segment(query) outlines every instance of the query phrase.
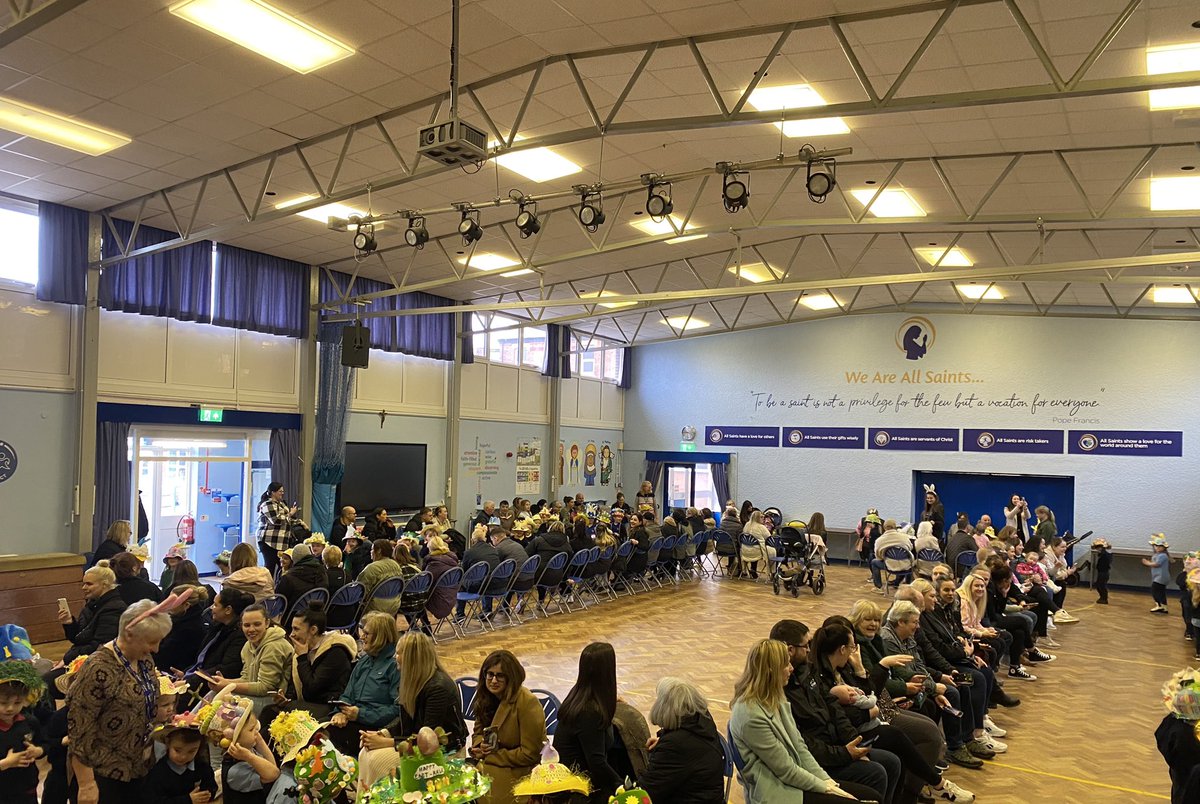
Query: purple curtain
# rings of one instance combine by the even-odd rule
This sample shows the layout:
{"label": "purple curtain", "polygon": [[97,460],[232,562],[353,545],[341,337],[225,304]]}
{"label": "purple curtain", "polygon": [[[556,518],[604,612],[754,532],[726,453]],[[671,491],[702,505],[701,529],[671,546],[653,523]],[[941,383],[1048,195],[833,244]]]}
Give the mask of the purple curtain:
{"label": "purple curtain", "polygon": [[542,376],[570,379],[572,376],[570,364],[571,334],[569,327],[552,324],[546,324],[546,347],[542,372]]}
{"label": "purple curtain", "polygon": [[87,273],[89,212],[42,201],[38,205],[38,279],[35,293],[39,300],[82,305],[86,300],[86,277]]}
{"label": "purple curtain", "polygon": [[461,322],[461,333],[466,336],[460,339],[460,362],[464,365],[473,364],[475,361],[473,347],[473,313],[463,313],[458,315]]}
{"label": "purple curtain", "polygon": [[[371,337],[371,348],[448,361],[455,360],[457,338],[456,313],[414,316],[384,316],[365,319]],[[342,312],[351,312],[359,308],[364,312],[381,312],[456,305],[454,300],[420,292],[413,292],[376,298],[363,308],[343,306]],[[322,274],[320,295],[322,303],[335,300],[345,293],[351,296],[393,289],[393,285],[360,277],[354,278],[351,288],[351,276],[333,271],[333,280],[326,273]]]}
{"label": "purple curtain", "polygon": [[300,338],[306,337],[309,281],[307,266],[302,263],[217,243],[216,250],[216,295],[212,318],[215,325]]}
{"label": "purple curtain", "polygon": [[[211,301],[213,255],[211,241],[201,241],[168,251],[142,256],[109,266],[103,270],[99,286],[99,302],[104,309],[208,323],[212,318]],[[101,253],[104,258],[119,256],[133,231],[133,223],[113,218],[112,223],[116,236],[106,227],[102,236]],[[178,237],[176,233],[140,224],[131,250],[172,240]]]}
{"label": "purple curtain", "polygon": [[131,464],[128,458],[128,441],[130,422],[98,422],[96,438],[95,477],[95,501],[93,523],[93,550],[103,541],[107,529],[115,520],[130,520],[131,490]]}
{"label": "purple curtain", "polygon": [[632,371],[631,367],[633,350],[632,347],[627,346],[623,348],[622,363],[622,370],[620,379],[618,385],[619,388],[629,390],[632,386]]}

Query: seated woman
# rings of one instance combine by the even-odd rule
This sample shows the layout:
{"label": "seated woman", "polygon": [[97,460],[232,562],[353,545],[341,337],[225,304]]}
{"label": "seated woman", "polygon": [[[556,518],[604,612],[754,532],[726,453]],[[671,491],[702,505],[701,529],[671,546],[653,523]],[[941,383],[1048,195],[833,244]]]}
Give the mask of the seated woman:
{"label": "seated woman", "polygon": [[172,594],[180,594],[190,589],[192,593],[187,600],[170,611],[172,626],[170,633],[164,638],[154,657],[155,666],[161,671],[168,672],[174,669],[190,668],[195,664],[205,637],[206,627],[203,616],[210,602],[208,592],[203,586],[179,585],[170,590]]}
{"label": "seated woman", "polygon": [[448,756],[458,753],[465,746],[467,731],[463,717],[461,697],[457,686],[442,666],[436,654],[432,640],[421,632],[409,631],[398,641],[395,655],[400,677],[398,692],[399,714],[380,731],[362,731],[359,741],[364,751],[360,758],[359,782],[361,790],[399,766],[398,744],[416,734],[423,727],[442,728],[447,736],[446,752]]}
{"label": "seated woman", "polygon": [[[974,636],[966,630],[961,612],[962,603],[957,593],[955,581],[949,577],[941,577],[934,584],[935,604],[929,615],[938,622],[932,625],[939,627],[941,633],[947,634],[963,647],[964,653],[976,667],[992,676],[988,706],[1000,705],[1011,708],[1020,704],[1019,700],[1007,694],[999,684],[994,683],[994,674],[999,665],[999,658],[1003,653],[994,642],[988,640],[986,635]],[[989,732],[999,736],[1003,735],[989,728]]]}
{"label": "seated woman", "polygon": [[724,804],[724,750],[704,695],[696,686],[682,679],[667,677],[659,680],[656,690],[656,699],[650,711],[650,720],[660,728],[657,735],[651,738],[648,765],[645,771],[639,775],[638,782],[656,804]]}
{"label": "seated woman", "polygon": [[241,651],[247,640],[241,626],[241,617],[246,608],[255,602],[251,595],[232,588],[221,588],[210,610],[212,622],[205,637],[202,641],[194,665],[175,668],[184,670],[190,688],[195,692],[205,685],[203,680],[195,674],[198,670],[210,676],[222,675],[227,678],[236,678],[241,675],[243,667]]}
{"label": "seated woman", "polygon": [[264,728],[268,729],[276,716],[282,712],[303,709],[308,711],[321,721],[327,719],[332,709],[331,702],[340,699],[348,681],[357,652],[357,643],[348,634],[327,631],[327,617],[322,605],[314,605],[297,613],[292,622],[290,638],[294,649],[290,671],[286,685],[286,700],[266,707],[260,715]]}
{"label": "seated woman", "polygon": [[[465,573],[477,563],[485,563],[488,568],[488,573],[484,576],[484,580],[477,585],[469,585],[464,581],[462,591],[479,593],[484,591],[483,586],[490,574],[500,563],[500,555],[494,546],[488,541],[487,526],[481,524],[476,526],[472,533],[470,546],[463,557],[462,566]],[[455,616],[458,621],[464,620],[467,601],[459,600],[456,607]],[[483,604],[483,616],[489,616],[491,609],[491,601],[484,599]]]}
{"label": "seated woman", "polygon": [[274,593],[274,582],[270,570],[258,565],[258,553],[252,545],[243,542],[235,546],[231,553],[230,566],[231,574],[222,581],[222,588],[233,588],[254,596],[255,602],[259,602]]}
{"label": "seated woman", "polygon": [[915,569],[918,576],[929,578],[938,562],[922,558],[920,554],[924,551],[936,551],[940,556],[942,547],[933,532],[933,522],[926,520],[918,524],[915,541],[913,548],[916,555],[916,562]]}
{"label": "seated woman", "polygon": [[443,538],[439,536],[431,536],[426,539],[425,546],[428,552],[424,560],[424,571],[430,572],[433,586],[431,595],[426,605],[426,612],[417,626],[423,630],[428,630],[429,617],[440,620],[450,615],[455,607],[457,588],[439,587],[438,582],[445,572],[459,566],[458,559],[450,550]]}
{"label": "seated woman", "polygon": [[527,674],[513,653],[498,649],[487,656],[481,666],[477,690],[471,705],[474,718],[473,736],[469,753],[477,762],[479,770],[492,779],[491,794],[479,800],[485,804],[515,804],[512,788],[519,779],[529,774],[539,762],[541,750],[546,740],[545,714],[538,699],[523,686]]}
{"label": "seated woman", "polygon": [[[421,568],[413,554],[411,547],[406,541],[402,540],[396,543],[393,553],[393,558],[400,567],[401,576],[407,580],[413,577],[421,572]],[[430,536],[435,535],[431,533]]]}
{"label": "seated woman", "polygon": [[1053,618],[1055,624],[1075,623],[1079,620],[1068,613],[1064,607],[1068,586],[1076,582],[1077,567],[1073,566],[1067,561],[1066,554],[1068,546],[1065,540],[1056,536],[1050,539],[1041,559],[1041,563],[1049,577],[1058,588],[1053,594],[1053,602],[1056,608]]}
{"label": "seated woman", "polygon": [[122,551],[115,556],[107,563],[116,576],[117,587],[123,600],[127,606],[143,599],[148,599],[157,603],[162,599],[161,591],[158,586],[141,577],[142,563],[132,552]]}
{"label": "seated woman", "polygon": [[[1023,650],[1030,662],[1048,662],[1056,658],[1039,650],[1035,644],[1034,625],[1029,618],[1021,615],[1027,607],[1035,605],[1013,588],[1013,574],[1006,563],[998,562],[989,570],[989,581],[986,586],[986,620],[988,624],[1012,633],[1014,642],[1011,657],[1018,649]],[[1030,680],[1037,680],[1022,668],[1020,655],[1014,661],[1010,661],[1009,677]],[[1013,613],[1008,611],[1008,601],[1010,596],[1023,601],[1015,604]]]}
{"label": "seated woman", "polygon": [[595,642],[586,646],[580,654],[578,678],[560,707],[558,724],[553,742],[563,764],[590,778],[592,785],[591,797],[578,796],[571,800],[575,803],[605,804],[623,780],[613,767],[608,756],[614,745],[613,719],[617,704],[615,651],[610,643]]}
{"label": "seated woman", "polygon": [[279,626],[272,625],[262,604],[256,603],[249,606],[243,611],[241,622],[246,641],[241,650],[242,670],[240,676],[231,679],[216,673],[208,684],[214,692],[229,688],[231,693],[251,698],[256,715],[274,701],[286,682],[285,675],[294,654],[293,646]]}
{"label": "seated woman", "polygon": [[102,560],[110,560],[122,552],[127,550],[132,537],[131,523],[127,520],[117,520],[112,522],[106,531],[104,540],[96,547],[88,568],[95,566]]}
{"label": "seated woman", "polygon": [[738,775],[743,787],[747,804],[831,804],[852,796],[821,768],[813,758],[797,729],[784,693],[791,670],[786,644],[765,638],[754,643],[747,657],[744,671],[734,687],[729,728],[733,743],[742,761],[742,768]]}
{"label": "seated woman", "polygon": [[[1043,607],[1046,612],[1045,626],[1048,630],[1058,609],[1053,597],[1060,587],[1052,581],[1041,563],[1041,555],[1037,552],[1030,550],[1020,557],[1014,567],[1015,583],[1019,584],[1026,597],[1035,604],[1035,613]],[[1059,647],[1059,643],[1046,633],[1038,630],[1041,642],[1046,647]]]}
{"label": "seated woman", "polygon": [[93,653],[99,646],[117,637],[119,620],[127,607],[116,584],[116,576],[105,560],[83,573],[81,585],[84,599],[84,605],[77,619],[69,611],[59,610],[58,619],[62,623],[65,637],[72,645],[67,650],[62,661],[66,665],[79,656]]}
{"label": "seated woman", "polygon": [[742,535],[751,537],[758,543],[754,545],[740,545],[740,558],[743,563],[748,565],[751,578],[758,579],[758,563],[765,560],[769,563],[776,555],[775,549],[765,544],[771,533],[763,522],[763,513],[755,508],[750,514],[749,520],[742,529]]}
{"label": "seated woman", "polygon": [[339,750],[348,755],[357,753],[362,731],[381,729],[397,717],[399,712],[396,702],[399,683],[399,673],[395,659],[395,650],[398,637],[395,618],[384,612],[369,612],[363,618],[358,629],[363,648],[340,697],[340,704],[330,719],[329,738]]}

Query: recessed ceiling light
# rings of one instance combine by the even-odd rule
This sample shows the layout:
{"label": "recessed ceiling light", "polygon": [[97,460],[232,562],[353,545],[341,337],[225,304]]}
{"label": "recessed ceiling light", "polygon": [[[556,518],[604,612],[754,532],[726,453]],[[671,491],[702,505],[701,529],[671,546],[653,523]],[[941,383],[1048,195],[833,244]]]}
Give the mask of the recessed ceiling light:
{"label": "recessed ceiling light", "polygon": [[[608,297],[614,297],[620,295],[612,291],[605,290],[601,292],[595,291],[590,291],[579,293],[579,298],[584,299],[594,299]],[[609,309],[615,309],[629,306],[633,306],[636,302],[608,303],[599,302],[598,306]]]}
{"label": "recessed ceiling light", "polygon": [[689,319],[688,316],[681,315],[666,318],[666,322],[675,329],[685,331],[695,329],[702,329],[711,326],[708,322],[693,317]]}
{"label": "recessed ceiling light", "polygon": [[949,249],[948,254],[946,249],[940,247],[928,248],[921,247],[913,250],[930,265],[936,265],[940,267],[971,267],[974,263],[963,250],[957,247]]}
{"label": "recessed ceiling light", "polygon": [[[801,108],[808,108],[827,105],[827,103],[813,87],[807,84],[799,84],[770,87],[759,87],[752,92],[748,100],[749,104],[759,111],[778,111]],[[841,117],[829,117],[800,120],[780,121],[773,124],[788,137],[809,137],[834,135],[847,133],[851,130]]]}
{"label": "recessed ceiling light", "polygon": [[826,293],[800,297],[799,302],[810,309],[815,310],[825,310],[835,308],[839,306],[838,302],[831,295]]}
{"label": "recessed ceiling light", "polygon": [[1003,294],[997,287],[984,284],[973,283],[955,284],[959,293],[966,298],[978,300],[1001,300],[1005,298]]}
{"label": "recessed ceiling light", "polygon": [[[459,263],[478,270],[495,270],[521,264],[520,262],[503,255],[484,252],[486,253],[476,253],[469,257],[464,257],[458,260]],[[516,275],[516,271],[508,273],[502,276]]]}
{"label": "recessed ceiling light", "polygon": [[685,229],[683,218],[673,215],[668,218],[662,218],[657,220],[648,217],[637,220],[631,221],[630,225],[649,235],[657,236],[679,232],[684,232],[695,227],[690,223]]}
{"label": "recessed ceiling light", "polygon": [[[353,217],[365,217],[367,212],[336,202],[294,213],[299,216],[326,224],[331,217],[340,218],[348,220]],[[282,210],[319,198],[314,195],[303,195],[275,205],[276,209]],[[385,223],[379,222],[373,224],[376,229],[384,228]]]}
{"label": "recessed ceiling light", "polygon": [[698,234],[689,234],[677,237],[667,239],[664,242],[668,244],[677,244],[699,239],[707,238],[708,235],[704,233]]}
{"label": "recessed ceiling light", "polygon": [[[498,164],[535,182],[540,183],[581,172],[582,167],[548,148],[541,147],[524,150],[501,153],[492,157]],[[488,145],[489,149],[494,149],[503,145],[499,141],[489,140]],[[514,143],[526,139],[519,135],[514,138]]]}
{"label": "recessed ceiling light", "polygon": [[19,134],[93,156],[102,155],[130,143],[131,139],[121,134],[68,118],[44,109],[6,98],[0,98],[0,128]]}
{"label": "recessed ceiling light", "polygon": [[[906,189],[884,189],[878,196],[871,205],[870,212],[871,216],[885,218],[924,217],[927,213],[915,200]],[[875,195],[877,191],[872,189],[851,190],[851,195],[865,207]]]}
{"label": "recessed ceiling light", "polygon": [[1189,210],[1200,209],[1200,177],[1165,177],[1150,179],[1150,209],[1156,211]]}
{"label": "recessed ceiling light", "polygon": [[500,274],[501,277],[506,278],[510,278],[534,273],[534,269],[524,268]]}
{"label": "recessed ceiling light", "polygon": [[[1157,75],[1184,72],[1200,71],[1200,42],[1178,45],[1148,48],[1146,57],[1147,63],[1147,75]],[[1200,106],[1200,86],[1185,87],[1151,90],[1149,94],[1149,106],[1151,110],[1191,108]]]}
{"label": "recessed ceiling light", "polygon": [[772,268],[762,263],[753,263],[748,265],[736,266],[730,266],[727,271],[736,276],[740,276],[742,280],[755,284],[772,281],[777,281],[779,277]]}
{"label": "recessed ceiling light", "polygon": [[1162,304],[1193,304],[1197,301],[1194,292],[1183,286],[1175,285],[1171,286],[1155,286],[1151,292],[1151,298],[1152,302]]}
{"label": "recessed ceiling light", "polygon": [[170,13],[303,74],[309,73],[352,55],[356,51],[347,45],[261,0],[184,0],[170,7]]}

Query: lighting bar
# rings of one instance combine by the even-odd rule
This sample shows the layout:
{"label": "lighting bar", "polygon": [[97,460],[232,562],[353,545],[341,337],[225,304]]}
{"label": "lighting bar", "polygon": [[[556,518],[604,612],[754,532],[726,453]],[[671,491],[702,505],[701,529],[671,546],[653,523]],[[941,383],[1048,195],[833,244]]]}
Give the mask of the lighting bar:
{"label": "lighting bar", "polygon": [[184,0],[169,7],[170,13],[298,72],[306,74],[348,57],[356,52],[351,47],[261,0]]}
{"label": "lighting bar", "polygon": [[102,155],[130,143],[131,139],[123,135],[66,117],[41,108],[6,98],[0,98],[0,128],[35,139],[94,156]]}

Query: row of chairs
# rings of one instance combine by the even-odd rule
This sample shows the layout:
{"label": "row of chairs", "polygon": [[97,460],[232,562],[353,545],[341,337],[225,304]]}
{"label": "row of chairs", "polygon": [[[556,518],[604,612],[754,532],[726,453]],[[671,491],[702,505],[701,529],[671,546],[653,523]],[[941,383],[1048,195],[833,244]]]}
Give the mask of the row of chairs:
{"label": "row of chairs", "polygon": [[[928,548],[918,551],[914,559],[912,552],[900,546],[892,546],[885,549],[884,554],[885,561],[890,560],[899,564],[907,564],[908,568],[903,570],[883,569],[886,585],[896,585],[911,581],[915,565],[917,561],[939,564],[945,563],[945,555],[941,550]],[[973,550],[958,553],[953,569],[958,580],[963,578],[977,565],[977,555]]]}
{"label": "row of chairs", "polygon": [[[546,730],[547,735],[552,737],[555,733],[558,721],[558,713],[561,703],[553,693],[547,690],[535,688],[529,690],[541,705],[544,713]],[[470,720],[474,719],[472,708],[473,702],[478,689],[478,678],[470,676],[464,676],[455,679],[462,701],[462,709],[465,719]]]}

